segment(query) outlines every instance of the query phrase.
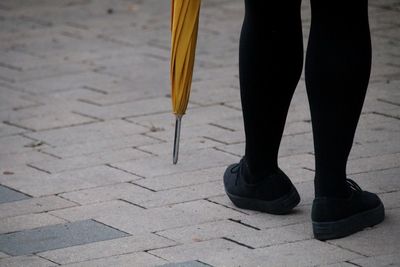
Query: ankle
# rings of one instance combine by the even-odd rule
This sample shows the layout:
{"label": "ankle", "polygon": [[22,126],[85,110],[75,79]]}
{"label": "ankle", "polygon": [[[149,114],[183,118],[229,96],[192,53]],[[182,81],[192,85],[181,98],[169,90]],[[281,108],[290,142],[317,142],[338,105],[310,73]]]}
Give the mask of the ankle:
{"label": "ankle", "polygon": [[323,180],[319,178],[315,178],[314,183],[315,194],[315,198],[347,198],[351,196],[352,192],[352,191],[349,187],[346,182],[346,179],[328,179],[324,178],[324,180]]}
{"label": "ankle", "polygon": [[264,168],[255,170],[251,169],[245,158],[244,158],[242,166],[241,176],[242,174],[244,179],[247,183],[256,183],[269,177],[280,172],[278,167],[274,168],[270,168],[266,166]]}
{"label": "ankle", "polygon": [[255,165],[248,162],[250,160],[244,156],[242,161],[242,172],[241,174],[247,183],[256,183],[274,174],[276,174],[280,172],[280,170],[278,166],[273,165],[269,166],[270,165],[265,164],[262,166],[255,166]]}

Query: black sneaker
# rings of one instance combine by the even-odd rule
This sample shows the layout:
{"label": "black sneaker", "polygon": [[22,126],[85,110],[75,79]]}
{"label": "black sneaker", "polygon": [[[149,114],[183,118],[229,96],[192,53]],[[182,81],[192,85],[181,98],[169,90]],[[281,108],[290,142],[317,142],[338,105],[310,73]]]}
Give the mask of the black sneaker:
{"label": "black sneaker", "polygon": [[224,184],[226,193],[235,206],[244,209],[249,209],[274,214],[285,214],[291,211],[300,201],[299,195],[295,187],[285,173],[279,169],[274,173],[254,182],[250,183],[245,180],[245,175],[248,179],[250,174],[244,158],[242,158],[239,163],[232,164],[228,166],[224,174]]}
{"label": "black sneaker", "polygon": [[323,240],[334,239],[344,237],[350,235],[363,229],[377,224],[383,221],[385,216],[384,208],[383,204],[377,195],[363,190],[351,179],[347,179],[346,181],[351,192],[349,198],[342,198],[320,197],[314,199],[312,209],[312,218],[313,232],[316,239]]}

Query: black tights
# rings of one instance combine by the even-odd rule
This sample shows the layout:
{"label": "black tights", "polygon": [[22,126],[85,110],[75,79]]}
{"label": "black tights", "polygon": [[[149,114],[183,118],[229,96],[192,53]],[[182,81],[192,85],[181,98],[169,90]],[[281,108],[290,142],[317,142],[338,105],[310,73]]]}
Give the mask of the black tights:
{"label": "black tights", "polygon": [[[315,196],[341,196],[345,194],[346,165],[368,86],[371,64],[371,44],[368,17],[368,0],[332,1],[311,0],[312,19],[305,64],[305,76],[307,93],[311,114],[315,156]],[[245,16],[240,37],[239,60],[240,88],[246,139],[245,155],[251,171],[256,176],[274,172],[278,167],[278,152],[290,103],[301,74],[303,66],[303,49],[302,28],[300,12],[301,0],[281,1],[245,0]]]}

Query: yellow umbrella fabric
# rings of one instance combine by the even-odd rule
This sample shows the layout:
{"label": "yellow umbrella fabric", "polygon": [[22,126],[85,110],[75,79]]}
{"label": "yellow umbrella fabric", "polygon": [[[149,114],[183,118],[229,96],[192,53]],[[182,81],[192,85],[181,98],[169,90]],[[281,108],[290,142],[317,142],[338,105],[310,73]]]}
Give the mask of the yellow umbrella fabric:
{"label": "yellow umbrella fabric", "polygon": [[176,121],[174,147],[174,156],[173,163],[177,164],[180,133],[181,119],[186,111],[189,99],[192,79],[197,37],[201,0],[171,0],[171,57],[170,68],[171,90],[172,106],[173,112],[176,116]]}

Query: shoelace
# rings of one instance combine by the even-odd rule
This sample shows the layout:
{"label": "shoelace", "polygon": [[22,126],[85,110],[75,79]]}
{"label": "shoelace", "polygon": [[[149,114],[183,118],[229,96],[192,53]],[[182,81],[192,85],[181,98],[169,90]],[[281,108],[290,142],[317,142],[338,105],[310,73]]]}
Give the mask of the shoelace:
{"label": "shoelace", "polygon": [[346,181],[347,183],[353,191],[360,192],[362,192],[363,191],[359,185],[353,180],[349,178],[346,178]]}

